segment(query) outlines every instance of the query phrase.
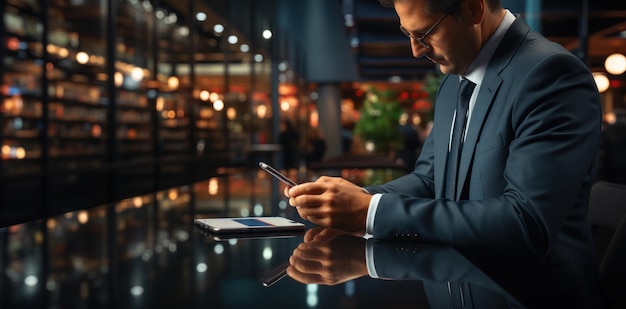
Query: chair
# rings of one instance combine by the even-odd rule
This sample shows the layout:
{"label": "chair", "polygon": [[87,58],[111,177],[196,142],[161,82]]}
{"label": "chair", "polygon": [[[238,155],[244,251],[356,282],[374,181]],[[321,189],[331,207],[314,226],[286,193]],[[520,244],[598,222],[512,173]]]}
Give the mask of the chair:
{"label": "chair", "polygon": [[588,218],[591,230],[595,257],[598,267],[603,260],[604,255],[614,234],[626,212],[626,185],[612,183],[603,181],[599,181],[593,185],[591,191]]}
{"label": "chair", "polygon": [[600,264],[599,273],[600,283],[608,298],[611,302],[614,308],[626,308],[626,216],[623,217],[610,242],[603,259]]}
{"label": "chair", "polygon": [[593,240],[594,252],[599,271],[599,277],[600,283],[607,297],[613,308],[626,308],[626,185],[603,182],[598,182],[593,185],[590,196],[589,221]]}

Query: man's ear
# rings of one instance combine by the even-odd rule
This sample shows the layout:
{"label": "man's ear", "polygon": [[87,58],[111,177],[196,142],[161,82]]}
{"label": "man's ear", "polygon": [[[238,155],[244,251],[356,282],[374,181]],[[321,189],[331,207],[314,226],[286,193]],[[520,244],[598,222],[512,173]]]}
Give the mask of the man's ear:
{"label": "man's ear", "polygon": [[471,20],[473,24],[477,24],[481,23],[484,17],[486,7],[485,0],[466,0],[465,7],[469,12],[470,14],[470,20]]}

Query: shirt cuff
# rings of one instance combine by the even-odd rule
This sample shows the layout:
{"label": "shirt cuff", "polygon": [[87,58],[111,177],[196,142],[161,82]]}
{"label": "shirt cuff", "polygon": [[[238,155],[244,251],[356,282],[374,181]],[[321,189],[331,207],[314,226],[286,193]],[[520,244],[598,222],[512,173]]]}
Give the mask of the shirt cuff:
{"label": "shirt cuff", "polygon": [[374,229],[374,220],[376,212],[380,199],[383,195],[379,193],[373,195],[370,201],[370,202],[367,214],[366,223],[366,233],[372,235],[373,235]]}

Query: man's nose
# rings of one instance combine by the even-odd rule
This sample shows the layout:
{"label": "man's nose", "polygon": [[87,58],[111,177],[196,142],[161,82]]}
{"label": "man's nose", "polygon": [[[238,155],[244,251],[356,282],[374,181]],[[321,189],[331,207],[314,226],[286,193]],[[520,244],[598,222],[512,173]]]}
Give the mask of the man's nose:
{"label": "man's nose", "polygon": [[412,38],[409,40],[411,41],[411,45],[412,53],[415,58],[420,58],[426,55],[426,54],[429,50],[429,49],[425,47],[414,39]]}

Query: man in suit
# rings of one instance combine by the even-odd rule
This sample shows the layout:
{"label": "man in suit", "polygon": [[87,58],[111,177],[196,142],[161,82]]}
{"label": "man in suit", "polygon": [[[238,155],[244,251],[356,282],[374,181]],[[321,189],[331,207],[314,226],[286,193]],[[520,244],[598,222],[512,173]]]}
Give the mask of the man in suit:
{"label": "man in suit", "polygon": [[[285,193],[301,217],[318,225],[346,231],[366,232],[377,239],[414,240],[447,244],[459,249],[490,250],[504,256],[536,261],[545,265],[561,265],[577,269],[594,281],[595,275],[587,217],[588,200],[594,172],[601,127],[601,103],[593,78],[587,67],[571,53],[532,30],[522,19],[502,7],[499,0],[398,0],[390,1],[400,19],[401,30],[410,37],[413,56],[430,58],[447,75],[442,82],[435,103],[434,126],[425,143],[413,172],[380,186],[362,188],[340,178],[326,177],[286,189]],[[459,84],[465,78],[476,85],[471,95],[467,122],[456,181],[446,176]],[[452,194],[445,186],[451,183],[458,187]]]}

